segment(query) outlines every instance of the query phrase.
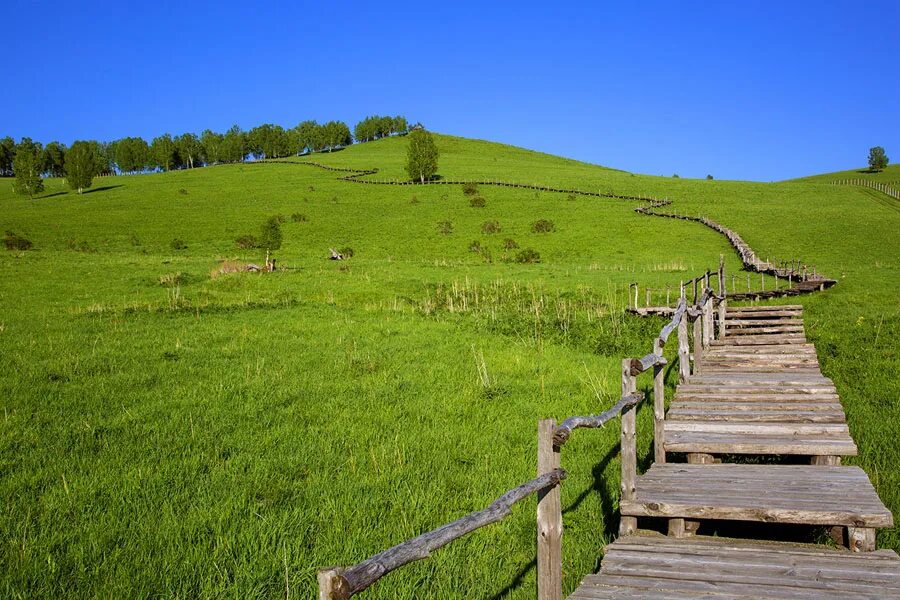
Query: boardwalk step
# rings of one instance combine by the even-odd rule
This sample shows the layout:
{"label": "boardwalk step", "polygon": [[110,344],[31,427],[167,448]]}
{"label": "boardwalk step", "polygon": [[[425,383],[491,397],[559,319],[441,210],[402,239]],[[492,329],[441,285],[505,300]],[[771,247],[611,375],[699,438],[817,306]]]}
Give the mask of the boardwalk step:
{"label": "boardwalk step", "polygon": [[842,418],[842,413],[836,413],[838,421],[833,423],[762,422],[758,419],[749,420],[754,414],[742,413],[745,422],[728,421],[674,420],[666,420],[664,424],[664,445],[666,450],[674,452],[724,454],[786,454],[814,456],[829,455],[857,455],[857,449]]}
{"label": "boardwalk step", "polygon": [[880,528],[894,527],[892,514],[882,503],[865,473],[859,467],[845,466],[758,465],[738,464],[709,464],[703,465],[656,463],[644,474],[637,478],[635,500],[620,500],[621,514],[628,516],[645,516],[756,521],[816,525]]}
{"label": "boardwalk step", "polygon": [[733,336],[715,340],[711,342],[711,347],[728,346],[755,345],[790,344],[807,344],[808,342],[805,335],[795,335],[764,335],[746,336],[742,339]]}
{"label": "boardwalk step", "polygon": [[605,548],[600,573],[587,576],[569,598],[573,600],[636,599],[661,599],[684,600],[700,598],[769,599],[877,599],[900,597],[900,558],[891,550],[854,554],[818,546],[698,537],[687,539],[677,539],[658,536],[632,535],[620,538]]}
{"label": "boardwalk step", "polygon": [[725,319],[726,330],[731,328],[742,327],[754,328],[763,327],[769,327],[782,325],[797,326],[802,327],[804,322],[800,319],[789,319],[785,318],[773,319]]}
{"label": "boardwalk step", "polygon": [[727,313],[759,312],[782,311],[787,311],[802,312],[804,306],[800,305],[761,305],[757,306],[727,306]]}
{"label": "boardwalk step", "polygon": [[[725,407],[703,408],[683,407],[673,408],[669,413],[672,420],[685,421],[721,421],[733,423],[744,422],[777,423],[845,423],[844,413],[840,406],[834,407],[810,407],[807,411],[794,407],[789,410],[755,410],[751,407],[743,408]],[[767,454],[775,453],[766,451],[762,453]],[[726,450],[720,453],[732,453]]]}
{"label": "boardwalk step", "polygon": [[782,318],[786,317],[793,318],[802,318],[802,311],[742,311],[738,312],[730,311],[726,311],[726,321],[733,318],[740,319],[759,319]]}

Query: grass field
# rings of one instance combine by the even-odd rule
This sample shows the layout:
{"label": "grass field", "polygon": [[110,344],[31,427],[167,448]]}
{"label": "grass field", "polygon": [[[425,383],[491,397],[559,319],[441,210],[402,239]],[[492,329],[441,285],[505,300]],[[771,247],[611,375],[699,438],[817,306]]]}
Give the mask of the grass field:
{"label": "grass field", "polygon": [[[69,194],[61,181],[48,179],[44,196],[31,200],[12,196],[10,180],[0,180],[1,226],[33,241],[33,250],[0,253],[0,506],[0,593],[6,597],[312,597],[317,567],[351,563],[476,509],[534,474],[537,419],[599,412],[618,396],[620,359],[646,353],[662,321],[624,317],[626,285],[674,286],[716,263],[723,252],[730,274],[741,265],[723,237],[696,224],[635,215],[633,202],[480,186],[486,206],[473,209],[460,186],[370,186],[338,181],[336,173],[294,164],[256,163],[96,180],[90,194]],[[749,183],[640,176],[487,142],[438,135],[440,174],[447,179],[494,179],[626,194],[668,196],[679,213],[704,214],[738,231],[757,251],[773,260],[799,258],[840,282],[826,293],[804,298],[808,334],[818,348],[824,372],[836,381],[861,455],[851,462],[865,467],[885,503],[900,517],[900,403],[900,211],[863,190],[820,182]],[[366,598],[533,598],[535,534],[532,499],[502,523],[477,532],[371,588]],[[615,531],[618,478],[617,427],[576,434],[564,453],[565,588],[570,591],[597,563],[602,546]],[[285,216],[278,273],[210,276],[225,258],[262,263],[260,251],[237,249],[234,240],[278,213]],[[380,168],[376,178],[401,178],[406,141],[394,137],[311,158],[342,168]],[[651,414],[639,411],[639,456],[650,460]],[[515,254],[528,247],[541,254],[537,264],[517,264]],[[900,550],[897,529],[879,533],[879,545]],[[349,261],[327,261],[330,247],[355,250]],[[554,221],[554,233],[532,233],[531,224],[541,218]],[[482,233],[484,222],[497,220],[500,233]]]}

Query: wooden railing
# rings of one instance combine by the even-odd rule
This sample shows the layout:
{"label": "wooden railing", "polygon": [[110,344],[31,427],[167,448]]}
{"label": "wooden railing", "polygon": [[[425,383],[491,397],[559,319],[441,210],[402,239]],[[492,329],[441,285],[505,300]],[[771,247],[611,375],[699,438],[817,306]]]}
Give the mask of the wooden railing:
{"label": "wooden railing", "polygon": [[[562,600],[562,546],[563,522],[559,486],[567,475],[560,467],[560,452],[575,430],[581,428],[598,428],[621,415],[621,499],[634,500],[637,472],[636,427],[636,408],[645,396],[637,390],[637,377],[644,372],[653,372],[654,457],[656,462],[665,462],[664,439],[665,398],[664,369],[667,363],[663,350],[672,333],[677,331],[679,375],[683,381],[692,373],[699,374],[702,369],[702,353],[716,336],[715,320],[719,321],[718,338],[724,335],[725,302],[724,273],[720,262],[718,295],[709,287],[710,271],[699,279],[704,285],[699,297],[689,306],[684,285],[672,318],[654,339],[652,351],[641,358],[627,358],[622,361],[621,380],[621,397],[615,405],[599,415],[569,417],[559,424],[553,419],[540,420],[538,424],[537,477],[505,493],[489,506],[386,550],[350,567],[329,567],[318,571],[319,600],[346,600],[369,587],[388,573],[409,563],[427,558],[436,550],[478,529],[501,520],[510,515],[512,506],[533,494],[537,494],[537,597],[541,600]],[[619,535],[626,535],[636,529],[635,517],[621,517]],[[689,341],[688,325],[693,329],[693,344]],[[718,319],[714,313],[718,305]]]}

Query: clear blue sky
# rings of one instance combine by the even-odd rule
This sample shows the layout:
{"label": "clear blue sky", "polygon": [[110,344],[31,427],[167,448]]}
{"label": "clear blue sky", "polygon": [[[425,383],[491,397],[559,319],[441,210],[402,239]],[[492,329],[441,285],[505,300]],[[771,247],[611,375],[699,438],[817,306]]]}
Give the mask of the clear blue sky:
{"label": "clear blue sky", "polygon": [[344,119],[351,127],[366,114],[402,114],[436,131],[503,142],[642,173],[704,177],[774,180],[864,165],[869,146],[880,145],[900,163],[900,2],[622,2],[463,3],[291,2],[277,8],[266,2],[49,3],[12,1],[2,10],[6,67],[0,102],[0,135],[29,136],[39,140],[109,139],[227,128],[235,122],[246,129],[268,121],[290,127],[305,119]]}

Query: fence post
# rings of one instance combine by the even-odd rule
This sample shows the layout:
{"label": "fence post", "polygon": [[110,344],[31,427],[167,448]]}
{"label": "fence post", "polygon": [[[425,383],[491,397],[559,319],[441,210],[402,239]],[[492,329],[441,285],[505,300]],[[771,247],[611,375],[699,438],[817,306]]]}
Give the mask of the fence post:
{"label": "fence post", "polygon": [[679,323],[677,332],[679,349],[678,351],[679,361],[679,377],[682,384],[690,375],[690,352],[688,336],[688,317],[685,311]]}
{"label": "fence post", "polygon": [[720,298],[718,308],[718,319],[719,323],[718,336],[718,340],[725,337],[726,300],[727,295],[727,291],[725,283],[725,276],[724,255],[720,254],[719,270],[718,274],[719,284],[719,294]]}
{"label": "fence post", "polygon": [[340,568],[333,567],[324,569],[318,571],[317,577],[319,588],[319,600],[347,600],[351,597],[345,581],[340,575]]}
{"label": "fence post", "polygon": [[[623,410],[621,417],[621,432],[620,445],[621,461],[620,500],[631,500],[635,499],[637,461],[636,454],[636,429],[635,406]],[[635,377],[631,375],[631,360],[626,358],[622,362],[622,396],[628,395],[635,391],[636,386]],[[629,535],[637,529],[637,517],[621,516],[619,534],[621,536]]]}
{"label": "fence post", "polygon": [[704,320],[703,325],[703,343],[704,349],[708,348],[711,342],[714,338],[713,325],[714,327],[713,308],[714,296],[710,295],[705,303],[703,317]]}
{"label": "fence post", "polygon": [[[538,598],[542,600],[562,600],[562,585],[561,574],[563,525],[561,508],[560,485],[538,492],[537,511],[537,574]],[[538,422],[538,456],[537,473],[538,477],[560,467],[560,453],[558,448],[554,448],[553,437],[556,427],[556,419],[545,419]]]}
{"label": "fence post", "polygon": [[692,323],[693,352],[694,356],[693,371],[693,375],[699,375],[702,371],[701,363],[702,353],[702,314],[693,318]]}
{"label": "fence post", "polygon": [[[665,463],[666,459],[664,447],[665,394],[664,379],[664,365],[658,364],[654,366],[653,394],[654,398],[654,452],[655,462],[660,463]],[[661,341],[658,337],[654,342],[654,346],[653,353],[659,356],[663,356],[663,346]]]}

